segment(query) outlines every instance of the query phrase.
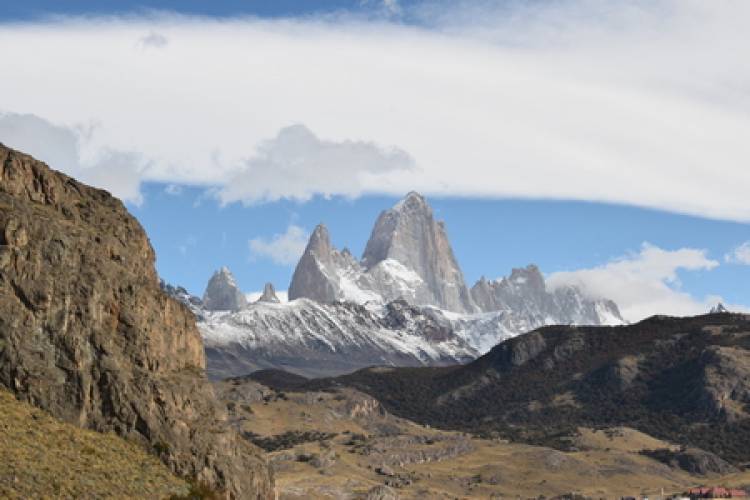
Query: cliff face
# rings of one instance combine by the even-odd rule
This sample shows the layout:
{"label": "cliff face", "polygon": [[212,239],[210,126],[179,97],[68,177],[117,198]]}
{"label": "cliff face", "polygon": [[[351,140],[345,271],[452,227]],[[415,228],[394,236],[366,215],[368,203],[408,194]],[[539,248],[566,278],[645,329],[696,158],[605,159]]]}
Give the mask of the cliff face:
{"label": "cliff face", "polygon": [[81,427],[113,432],[147,446],[180,476],[193,477],[236,498],[272,498],[272,477],[259,452],[230,429],[203,372],[205,361],[201,339],[189,309],[161,292],[154,267],[154,253],[142,228],[119,201],[107,193],[82,184],[29,157],[0,145],[0,383],[23,399]]}

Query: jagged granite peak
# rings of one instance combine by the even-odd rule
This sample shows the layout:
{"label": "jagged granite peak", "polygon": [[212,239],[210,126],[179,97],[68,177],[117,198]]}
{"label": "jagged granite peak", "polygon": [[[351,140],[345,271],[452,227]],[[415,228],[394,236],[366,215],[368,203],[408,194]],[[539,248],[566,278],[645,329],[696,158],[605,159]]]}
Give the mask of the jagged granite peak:
{"label": "jagged granite peak", "polygon": [[294,300],[300,298],[307,298],[325,303],[330,303],[340,298],[340,292],[337,280],[338,270],[337,262],[342,262],[346,258],[332,247],[328,230],[324,224],[319,224],[313,231],[303,254],[295,269],[289,289],[289,300]]}
{"label": "jagged granite peak", "polygon": [[204,373],[205,354],[194,316],[190,310],[161,291],[154,264],[156,256],[143,229],[120,201],[105,191],[92,188],[51,169],[31,157],[0,145],[0,382],[20,399],[40,407],[58,418],[81,427],[115,433],[157,454],[174,472],[225,493],[227,498],[273,499],[273,477],[263,456],[228,425],[225,408],[218,403]]}
{"label": "jagged granite peak", "polygon": [[263,292],[259,299],[255,302],[276,303],[280,303],[280,301],[276,294],[275,288],[272,283],[269,282],[265,284]]}
{"label": "jagged granite peak", "polygon": [[306,251],[309,251],[319,253],[323,255],[327,254],[331,249],[330,237],[328,229],[324,224],[320,223],[315,228],[310,237]]}
{"label": "jagged granite peak", "polygon": [[485,312],[506,310],[525,318],[534,327],[550,324],[608,325],[625,323],[616,304],[612,300],[587,298],[578,288],[568,285],[548,289],[543,275],[537,266],[532,264],[524,268],[514,268],[509,276],[501,279],[488,281],[483,277],[472,287],[471,292],[474,303]]}
{"label": "jagged granite peak", "polygon": [[443,225],[434,220],[432,209],[421,195],[412,191],[392,208],[381,213],[373,229],[361,262],[357,261],[347,249],[339,251],[331,245],[328,229],[322,224],[316,227],[296,268],[289,289],[289,299],[306,298],[326,303],[338,300],[385,303],[402,298],[415,305],[430,305],[456,312],[472,312],[476,309],[472,303],[470,294],[454,256]]}
{"label": "jagged granite peak", "polygon": [[724,303],[719,302],[718,304],[714,306],[710,309],[709,314],[714,314],[727,313],[731,312],[722,304]]}
{"label": "jagged granite peak", "polygon": [[475,310],[469,291],[465,284],[462,272],[456,260],[443,223],[435,220],[432,209],[423,196],[415,192],[411,192],[392,208],[381,213],[376,222],[363,254],[362,265],[370,271],[383,262],[391,260],[414,272],[423,281],[414,293],[414,301],[419,304],[428,304],[455,312],[471,312]]}
{"label": "jagged granite peak", "polygon": [[237,311],[242,309],[247,306],[247,301],[245,296],[239,288],[234,277],[231,272],[227,267],[223,267],[212,275],[208,283],[202,299],[203,305],[207,310],[226,311]]}

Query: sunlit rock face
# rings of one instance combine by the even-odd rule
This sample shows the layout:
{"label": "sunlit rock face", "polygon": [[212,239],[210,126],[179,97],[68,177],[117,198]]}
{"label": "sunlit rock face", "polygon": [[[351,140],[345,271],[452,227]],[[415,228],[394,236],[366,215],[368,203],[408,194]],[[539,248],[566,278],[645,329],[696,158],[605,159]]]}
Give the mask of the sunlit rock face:
{"label": "sunlit rock face", "polygon": [[225,410],[219,405],[203,372],[206,364],[202,340],[190,309],[163,292],[154,268],[155,254],[143,229],[118,200],[106,192],[86,186],[21,153],[0,145],[0,383],[25,400],[72,424],[100,431],[110,431],[153,450],[175,473],[199,481],[234,498],[273,498],[273,481],[264,458],[227,425]]}

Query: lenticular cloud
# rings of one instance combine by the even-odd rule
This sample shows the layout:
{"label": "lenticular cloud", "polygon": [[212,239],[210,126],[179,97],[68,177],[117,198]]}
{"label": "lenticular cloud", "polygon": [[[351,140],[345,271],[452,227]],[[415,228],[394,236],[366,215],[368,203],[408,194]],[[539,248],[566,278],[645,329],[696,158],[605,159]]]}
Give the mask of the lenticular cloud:
{"label": "lenticular cloud", "polygon": [[[147,180],[215,186],[222,200],[254,203],[285,198],[304,200],[316,195],[402,194],[414,188],[430,195],[555,198],[624,203],[717,218],[750,221],[746,190],[750,179],[745,159],[750,158],[750,67],[740,58],[750,51],[750,4],[741,0],[629,2],[571,0],[559,2],[501,3],[461,8],[433,2],[399,10],[397,17],[362,18],[346,15],[268,21],[254,18],[220,20],[165,15],[75,19],[0,25],[0,48],[4,55],[0,110],[33,114],[81,133],[78,148],[81,159],[106,158],[103,152],[115,151],[137,160],[135,184]],[[324,154],[317,148],[304,158],[279,148],[299,146],[278,139],[299,123],[321,144],[341,146]],[[274,164],[263,163],[269,144],[274,144]],[[96,181],[107,185],[107,175],[97,171]]]}

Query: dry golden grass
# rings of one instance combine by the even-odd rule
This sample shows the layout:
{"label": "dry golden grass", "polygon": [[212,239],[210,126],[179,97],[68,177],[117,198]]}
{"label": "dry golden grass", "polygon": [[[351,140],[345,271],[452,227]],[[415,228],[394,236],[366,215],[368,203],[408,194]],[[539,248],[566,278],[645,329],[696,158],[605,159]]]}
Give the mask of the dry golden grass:
{"label": "dry golden grass", "polygon": [[[642,449],[666,448],[672,445],[632,429],[620,428],[606,431],[581,430],[574,444],[581,451],[565,453],[547,448],[505,442],[498,440],[471,439],[474,451],[441,461],[405,464],[391,467],[395,473],[414,478],[413,484],[397,489],[400,498],[528,498],[543,495],[548,497],[569,492],[577,492],[596,498],[618,498],[623,495],[656,494],[663,488],[666,493],[675,493],[699,484],[725,484],[733,486],[750,484],[750,472],[724,477],[694,477],[679,469],[671,468],[638,453]],[[317,498],[356,498],[387,479],[374,470],[382,463],[383,455],[357,453],[348,442],[353,432],[372,436],[379,422],[395,426],[405,435],[447,436],[456,434],[427,428],[395,417],[353,418],[347,414],[347,402],[341,396],[287,393],[288,399],[253,403],[244,423],[246,429],[265,436],[277,435],[287,431],[321,431],[340,435],[325,443],[308,443],[268,454],[276,468],[276,484],[282,500]],[[300,454],[336,455],[333,465],[322,468],[293,459]]]}
{"label": "dry golden grass", "polygon": [[176,477],[156,458],[137,446],[111,434],[103,434],[81,429],[57,420],[46,413],[27,404],[19,402],[6,390],[0,388],[0,498],[20,499],[35,498],[126,498],[163,499],[175,494],[186,494],[189,490],[187,483]]}

